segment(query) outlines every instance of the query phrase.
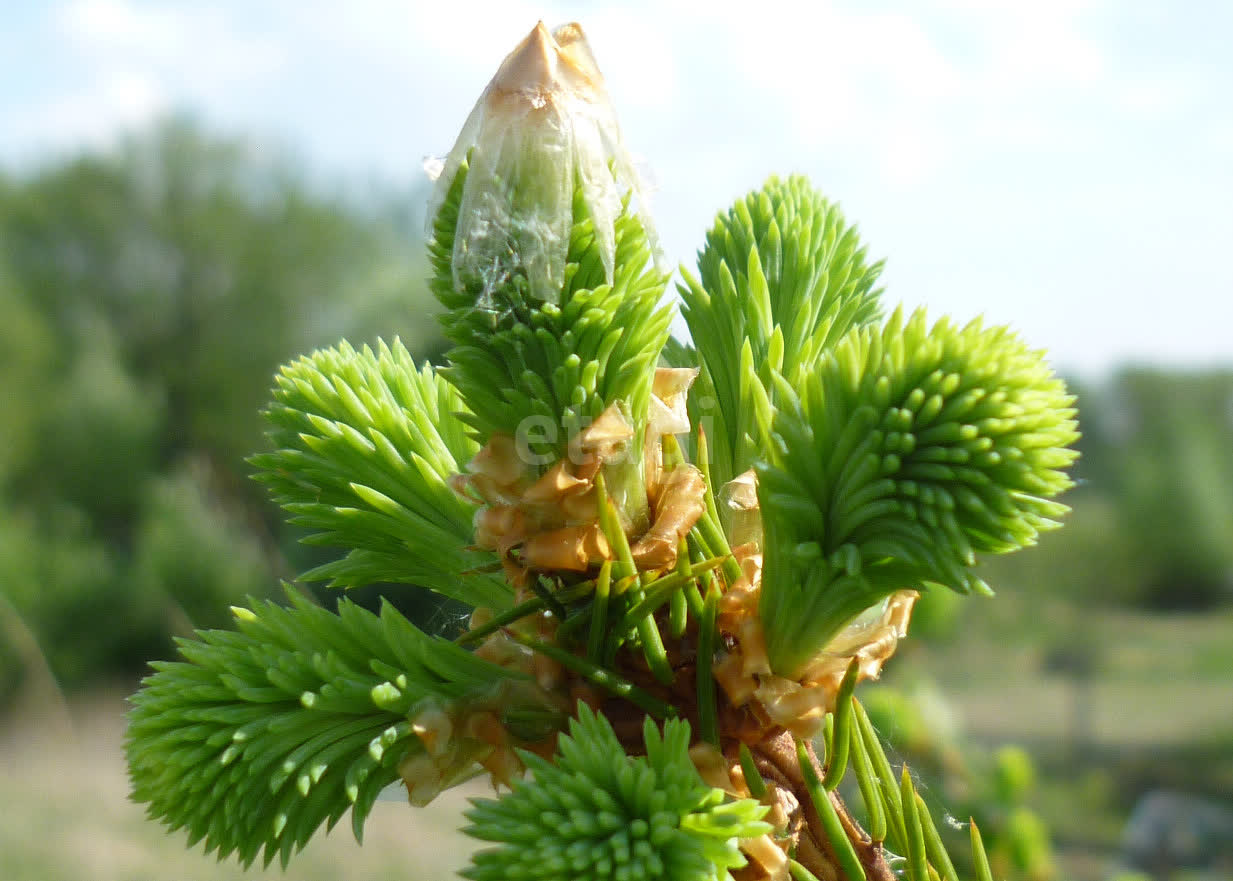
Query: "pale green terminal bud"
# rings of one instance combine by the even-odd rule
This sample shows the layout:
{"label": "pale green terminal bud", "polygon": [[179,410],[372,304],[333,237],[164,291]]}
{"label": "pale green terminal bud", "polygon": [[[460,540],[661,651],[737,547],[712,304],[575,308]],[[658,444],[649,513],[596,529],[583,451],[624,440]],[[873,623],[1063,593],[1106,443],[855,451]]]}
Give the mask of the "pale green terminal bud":
{"label": "pale green terminal bud", "polygon": [[[443,163],[428,209],[429,230],[463,161],[469,162],[453,244],[453,284],[459,292],[479,285],[479,308],[492,308],[492,294],[518,272],[526,274],[530,295],[541,302],[560,303],[577,189],[594,224],[595,240],[608,283],[613,282],[615,258],[614,223],[622,211],[622,198],[632,192],[641,207],[645,204],[637,174],[623,143],[602,77],[580,25],[570,23],[550,32],[541,21],[503,62],[468,117],[455,144]],[[645,228],[650,223],[647,210],[639,213]],[[654,249],[654,235],[648,227],[648,236]]]}

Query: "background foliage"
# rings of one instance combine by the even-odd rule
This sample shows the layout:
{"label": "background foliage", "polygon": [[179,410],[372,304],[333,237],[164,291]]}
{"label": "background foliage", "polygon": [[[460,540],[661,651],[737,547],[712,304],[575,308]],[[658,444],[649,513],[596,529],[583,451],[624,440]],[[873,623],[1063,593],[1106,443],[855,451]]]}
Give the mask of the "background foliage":
{"label": "background foliage", "polygon": [[[139,670],[147,658],[169,655],[169,634],[226,623],[227,606],[248,594],[267,595],[306,555],[282,529],[243,459],[264,447],[259,410],[267,404],[274,370],[291,357],[346,336],[356,342],[398,335],[422,358],[440,347],[429,313],[418,213],[423,192],[384,197],[333,194],[307,178],[290,157],[248,143],[209,136],[185,119],[170,119],[109,153],[64,159],[0,182],[0,377],[7,401],[0,415],[0,590],[35,637],[59,681],[69,687]],[[0,695],[15,687],[21,672],[11,645],[0,668]]]}

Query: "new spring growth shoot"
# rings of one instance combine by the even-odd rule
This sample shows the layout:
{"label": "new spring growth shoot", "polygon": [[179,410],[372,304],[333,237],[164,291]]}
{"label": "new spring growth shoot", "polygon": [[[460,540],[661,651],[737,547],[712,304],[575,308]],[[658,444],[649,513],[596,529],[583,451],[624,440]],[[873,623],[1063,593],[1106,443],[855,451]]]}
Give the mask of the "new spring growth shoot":
{"label": "new spring growth shoot", "polygon": [[729,801],[723,790],[707,786],[689,757],[690,727],[684,720],[670,720],[661,731],[649,718],[643,724],[644,755],[629,759],[609,723],[582,704],[568,734],[560,737],[555,765],[529,753],[524,756],[535,782],[516,783],[508,797],[476,801],[466,816],[474,823],[467,832],[499,846],[480,851],[465,875],[475,881],[583,881],[622,877],[633,879],[665,878],[674,881],[730,881],[729,870],[745,865],[736,839],[757,838],[773,831],[771,824],[761,821],[770,808],[751,800]]}
{"label": "new spring growth shoot", "polygon": [[624,147],[602,76],[580,27],[570,23],[551,32],[541,22],[505,59],[467,119],[445,162],[429,207],[430,224],[449,195],[449,186],[465,163],[470,168],[459,204],[451,258],[452,279],[457,290],[476,291],[479,309],[500,310],[495,293],[515,276],[525,276],[529,296],[541,302],[561,303],[576,194],[592,221],[592,233],[606,284],[614,281],[616,242],[615,225],[627,194],[642,195],[637,173]]}
{"label": "new spring growth shoot", "polygon": [[[660,302],[666,283],[637,176],[621,139],[602,77],[579,26],[570,24],[551,33],[540,23],[504,61],[469,116],[437,182],[430,210],[433,289],[447,310],[443,319],[446,336],[455,344],[445,376],[460,390],[470,409],[463,417],[485,449],[472,463],[469,491],[494,511],[480,527],[479,543],[501,550],[509,543],[523,543],[524,521],[556,522],[561,528],[581,519],[576,509],[563,520],[557,515],[571,497],[574,507],[594,511],[594,499],[586,494],[596,471],[602,468],[619,514],[627,523],[647,522],[642,455],[657,360],[667,338],[671,310]],[[570,473],[558,472],[507,513],[497,502],[530,489],[545,468],[564,461]],[[588,565],[594,558],[598,533],[576,530],[579,552]],[[559,543],[549,539],[529,544],[531,557]]]}
{"label": "new spring growth shoot", "polygon": [[[237,629],[180,642],[181,661],[158,664],[135,699],[127,746],[135,796],[156,817],[223,854],[284,860],[349,810],[357,837],[378,791],[395,781],[417,807],[478,772],[488,775],[499,795],[474,803],[467,832],[490,844],[464,873],[472,879],[895,879],[882,840],[903,855],[908,881],[956,876],[926,808],[889,762],[853,690],[892,659],[920,590],[989,593],[977,571],[981,555],[1018,550],[1058,523],[1076,432],[1072,400],[1039,353],[1002,327],[882,311],[879,267],[841,212],[804,178],[772,179],[719,216],[680,291],[691,342],[668,342],[672,313],[648,215],[598,68],[577,24],[549,31],[540,23],[497,69],[442,168],[430,209],[431,284],[451,347],[446,368],[418,367],[399,343],[356,350],[344,343],[283,368],[268,413],[274,451],[254,458],[259,478],[314,544],[338,550],[336,558],[304,575],[340,588],[382,582],[391,590],[431,590],[472,608],[468,630],[452,641],[423,632],[388,605],[376,616],[344,601],[331,613],[292,591],[289,609],[263,602],[236,611]],[[866,833],[845,805],[844,791],[860,792],[871,829]]]}

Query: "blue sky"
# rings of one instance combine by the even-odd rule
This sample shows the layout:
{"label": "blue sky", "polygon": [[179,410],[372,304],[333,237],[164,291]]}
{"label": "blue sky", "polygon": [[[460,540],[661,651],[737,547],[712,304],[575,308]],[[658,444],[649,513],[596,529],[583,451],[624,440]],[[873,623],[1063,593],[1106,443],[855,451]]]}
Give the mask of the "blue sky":
{"label": "blue sky", "polygon": [[772,173],[805,172],[859,224],[874,255],[887,256],[887,301],[1012,325],[1065,369],[1096,373],[1125,360],[1186,366],[1233,364],[1233,56],[1233,3],[1153,0],[1002,2],[998,1],[639,4],[405,1],[287,2],[95,0],[6,3],[0,35],[0,162],[17,169],[87,145],[98,146],[170,109],[188,109],[219,130],[265,136],[289,145],[321,174],[404,184],[422,175],[422,158],[447,153],[466,114],[500,61],[536,22],[581,21],[604,71],[628,146],[646,165],[663,243],[672,260],[690,260],[715,212]]}

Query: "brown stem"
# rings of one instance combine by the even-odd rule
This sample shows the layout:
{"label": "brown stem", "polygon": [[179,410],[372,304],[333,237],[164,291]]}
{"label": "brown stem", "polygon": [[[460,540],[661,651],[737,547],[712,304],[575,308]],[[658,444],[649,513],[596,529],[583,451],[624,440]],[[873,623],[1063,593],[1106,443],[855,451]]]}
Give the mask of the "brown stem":
{"label": "brown stem", "polygon": [[[794,736],[779,728],[775,734],[765,735],[765,723],[732,707],[721,695],[720,706],[722,740],[728,748],[723,751],[735,763],[738,742],[749,744],[757,768],[773,792],[771,801],[786,824],[778,832],[781,848],[795,847],[795,859],[822,881],[857,881],[845,875],[833,846],[810,796],[799,764]],[[850,814],[838,791],[831,791],[828,796],[863,869],[867,881],[899,881],[886,862],[881,842],[874,842]],[[696,725],[696,716],[691,705],[694,667],[692,663],[679,662],[673,665],[678,671],[677,681],[667,689],[654,680],[636,657],[624,672],[630,680],[672,703]],[[618,698],[610,698],[603,703],[603,710],[629,754],[638,754],[642,749],[643,711]],[[805,749],[819,778],[825,776],[812,746],[807,743]]]}
{"label": "brown stem", "polygon": [[[809,795],[798,760],[794,737],[789,733],[783,732],[762,742],[757,750],[789,786],[799,800],[804,814],[805,826],[797,846],[797,860],[822,881],[854,881],[843,874],[833,846],[825,831],[820,816]],[[850,814],[838,792],[832,790],[828,795],[869,881],[897,881],[886,861],[881,844],[873,842]],[[812,746],[806,743],[806,752],[820,778],[823,772]]]}

